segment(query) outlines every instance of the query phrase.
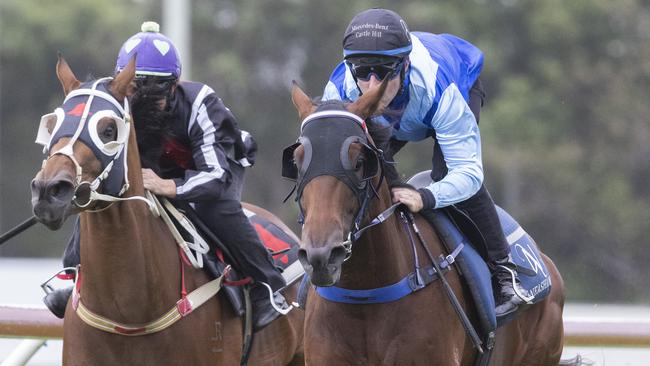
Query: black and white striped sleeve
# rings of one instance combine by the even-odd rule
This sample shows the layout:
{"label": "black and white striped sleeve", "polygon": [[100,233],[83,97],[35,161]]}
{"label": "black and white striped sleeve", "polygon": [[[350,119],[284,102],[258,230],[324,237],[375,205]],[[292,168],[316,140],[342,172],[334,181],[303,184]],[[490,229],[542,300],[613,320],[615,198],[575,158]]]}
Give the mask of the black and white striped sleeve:
{"label": "black and white striped sleeve", "polygon": [[231,179],[231,174],[226,152],[232,145],[232,130],[236,124],[232,114],[210,87],[204,85],[197,96],[193,104],[187,132],[190,140],[196,170],[186,170],[184,177],[174,179],[177,187],[176,192],[177,198],[190,201],[199,201],[219,198],[228,185]]}

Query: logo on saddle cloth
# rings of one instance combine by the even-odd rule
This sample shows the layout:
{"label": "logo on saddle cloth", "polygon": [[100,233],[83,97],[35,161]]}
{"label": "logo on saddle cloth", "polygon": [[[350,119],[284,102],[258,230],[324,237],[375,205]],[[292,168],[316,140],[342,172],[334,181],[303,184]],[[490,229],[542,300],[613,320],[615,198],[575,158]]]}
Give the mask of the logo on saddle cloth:
{"label": "logo on saddle cloth", "polygon": [[532,298],[531,303],[535,303],[547,296],[550,291],[551,283],[550,273],[542,259],[539,250],[533,240],[517,222],[504,210],[497,206],[497,210],[501,224],[511,249],[511,256],[513,260],[517,265],[519,269],[518,277],[521,282],[522,287],[528,291],[527,296]]}
{"label": "logo on saddle cloth", "polygon": [[[521,268],[525,268],[532,270],[533,274],[520,273],[520,279],[524,288],[528,290],[528,296],[534,297],[533,302],[537,302],[548,294],[543,292],[550,292],[551,280],[548,270],[539,256],[537,247],[531,248],[530,243],[514,243],[511,247],[512,256],[515,262]],[[544,293],[544,294],[538,298],[538,295]],[[532,277],[533,281],[527,280]],[[526,239],[530,239],[528,236]]]}
{"label": "logo on saddle cloth", "polygon": [[[521,283],[521,287],[526,290],[525,297],[529,298],[528,304],[533,304],[542,300],[550,293],[551,285],[550,273],[542,259],[539,251],[533,240],[517,222],[504,209],[496,207],[502,228],[510,246],[512,259],[518,265],[518,277]],[[461,268],[477,308],[482,330],[487,333],[515,317],[510,315],[507,319],[496,319],[494,298],[491,281],[491,274],[484,260],[475,248],[471,245],[465,245],[459,256],[457,262]],[[446,229],[454,239],[452,243],[445,243],[450,246],[449,250],[453,250],[462,243],[469,243],[469,241],[445,215],[440,212],[439,215],[445,216]]]}

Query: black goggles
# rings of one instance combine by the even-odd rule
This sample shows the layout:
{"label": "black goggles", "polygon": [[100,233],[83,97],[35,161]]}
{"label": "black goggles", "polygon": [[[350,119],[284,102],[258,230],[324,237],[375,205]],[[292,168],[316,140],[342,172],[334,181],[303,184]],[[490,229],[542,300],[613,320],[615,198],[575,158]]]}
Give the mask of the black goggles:
{"label": "black goggles", "polygon": [[172,85],[176,83],[177,78],[173,77],[165,77],[139,76],[134,79],[136,88],[140,89],[144,87],[162,91],[170,89]]}
{"label": "black goggles", "polygon": [[404,63],[404,59],[394,62],[370,65],[355,64],[351,62],[347,62],[353,76],[358,80],[365,81],[369,81],[373,73],[380,81],[386,78],[392,79],[399,75]]}

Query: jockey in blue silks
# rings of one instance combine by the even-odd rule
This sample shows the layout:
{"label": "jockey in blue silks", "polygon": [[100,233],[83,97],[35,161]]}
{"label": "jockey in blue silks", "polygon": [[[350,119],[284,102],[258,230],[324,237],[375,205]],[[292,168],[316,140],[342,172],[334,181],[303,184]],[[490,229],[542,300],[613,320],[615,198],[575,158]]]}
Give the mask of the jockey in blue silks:
{"label": "jockey in blue silks", "polygon": [[430,137],[434,139],[432,166],[432,184],[418,190],[401,182],[393,164],[387,164],[386,173],[394,201],[403,203],[413,212],[440,208],[453,205],[464,212],[475,222],[486,241],[488,262],[495,281],[496,316],[500,317],[515,312],[524,301],[514,292],[514,286],[520,286],[517,277],[511,275],[517,270],[510,256],[510,248],[502,230],[492,198],[483,183],[484,179],[480,135],[478,125],[480,109],[485,95],[479,77],[483,64],[483,55],[480,49],[461,38],[448,34],[437,34],[409,31],[405,22],[397,13],[384,9],[369,9],[356,15],[346,29],[343,40],[343,61],[333,71],[325,88],[322,100],[345,100],[354,101],[364,92],[379,85],[386,77],[390,79],[376,115],[371,118],[392,132],[389,142],[384,147],[387,162],[409,141],[419,141]]}
{"label": "jockey in blue silks", "polygon": [[[240,130],[232,112],[209,86],[198,82],[180,81],[181,64],[178,52],[171,40],[159,32],[159,25],[153,22],[144,22],[141,31],[125,41],[121,48],[116,62],[115,73],[119,72],[136,56],[135,93],[130,98],[143,166],[143,180],[145,188],[158,195],[189,202],[207,226],[227,248],[239,265],[242,272],[255,280],[250,294],[254,304],[253,327],[259,331],[280,315],[272,305],[268,290],[259,283],[267,283],[274,292],[285,286],[284,279],[244,213],[240,202],[244,179],[244,168],[253,164],[257,146],[248,132]],[[71,289],[62,289],[49,294],[43,301],[58,317],[63,317]],[[64,265],[71,268],[79,264],[79,220],[64,256]],[[275,292],[274,299],[277,308],[288,308],[286,302],[280,292]]]}

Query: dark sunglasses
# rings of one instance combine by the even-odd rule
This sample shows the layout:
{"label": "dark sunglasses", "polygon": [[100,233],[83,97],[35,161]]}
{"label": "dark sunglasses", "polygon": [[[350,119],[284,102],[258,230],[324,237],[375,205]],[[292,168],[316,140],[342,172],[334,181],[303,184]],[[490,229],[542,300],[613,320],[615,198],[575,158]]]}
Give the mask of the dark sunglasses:
{"label": "dark sunglasses", "polygon": [[373,73],[379,81],[383,80],[387,77],[391,79],[395,78],[400,72],[404,63],[404,59],[399,61],[373,65],[360,65],[347,62],[353,76],[357,79],[363,81],[369,81]]}

